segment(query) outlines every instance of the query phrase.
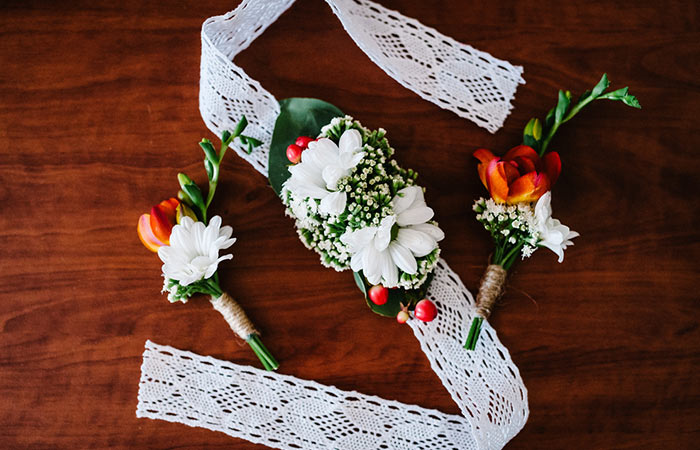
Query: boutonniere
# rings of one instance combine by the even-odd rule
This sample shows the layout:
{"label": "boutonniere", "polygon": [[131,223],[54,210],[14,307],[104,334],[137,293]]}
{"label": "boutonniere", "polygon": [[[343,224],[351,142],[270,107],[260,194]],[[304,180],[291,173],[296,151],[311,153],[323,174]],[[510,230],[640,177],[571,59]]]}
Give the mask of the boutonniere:
{"label": "boutonniere", "polygon": [[248,123],[244,116],[239,122],[233,133],[226,131],[221,135],[221,148],[217,151],[209,140],[204,139],[199,143],[205,155],[204,164],[208,179],[208,189],[206,197],[190,177],[183,173],[178,174],[180,189],[177,196],[161,202],[139,218],[137,232],[143,244],[150,250],[157,253],[162,262],[163,290],[169,301],[186,303],[191,297],[201,293],[208,296],[213,307],[220,312],[231,328],[238,336],[247,342],[267,370],[275,370],[279,365],[260,339],[260,335],[239,304],[222,289],[218,274],[219,262],[232,259],[232,254],[219,255],[221,251],[229,249],[236,241],[232,236],[233,229],[229,226],[222,226],[222,218],[217,215],[210,217],[208,209],[214,197],[219,180],[221,163],[228,147],[236,139],[250,150],[261,144],[258,140],[242,134]]}
{"label": "boutonniere", "polygon": [[478,340],[483,320],[488,319],[497,300],[503,295],[507,273],[518,259],[527,259],[540,247],[548,248],[558,256],[558,261],[562,263],[565,250],[579,234],[552,217],[551,190],[560,175],[562,164],[558,153],[549,150],[550,142],[560,126],[572,119],[581,109],[595,100],[607,99],[620,101],[633,108],[642,108],[636,98],[628,93],[628,87],[605,93],[610,83],[605,73],[592,91],[587,91],[573,104],[570,91],[559,91],[557,105],[550,110],[543,121],[533,117],[524,128],[522,144],[513,148],[500,157],[485,149],[477,149],[473,156],[479,160],[478,174],[491,197],[478,199],[473,206],[477,219],[491,235],[494,243],[494,252],[482,277],[477,296],[477,312],[471,324],[464,347],[473,351]]}

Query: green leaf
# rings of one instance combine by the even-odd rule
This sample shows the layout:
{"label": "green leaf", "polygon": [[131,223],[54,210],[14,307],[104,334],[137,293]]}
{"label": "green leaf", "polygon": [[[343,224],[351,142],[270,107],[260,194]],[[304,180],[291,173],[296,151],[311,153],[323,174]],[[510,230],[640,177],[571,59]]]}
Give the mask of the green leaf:
{"label": "green leaf", "polygon": [[203,139],[199,144],[202,149],[203,149],[207,159],[213,163],[219,164],[219,158],[214,148],[211,143],[208,139]]}
{"label": "green leaf", "polygon": [[247,126],[248,122],[245,116],[242,116],[238,123],[237,124],[235,129],[233,133],[234,138],[241,135],[241,134]]}
{"label": "green leaf", "polygon": [[545,121],[545,123],[546,129],[550,129],[554,123],[554,108],[553,108],[551,109],[550,109],[546,116]]}
{"label": "green leaf", "polygon": [[368,294],[367,293],[367,287],[364,280],[364,276],[359,272],[353,272],[354,279],[358,287],[366,298]]}
{"label": "green leaf", "polygon": [[640,109],[642,108],[641,105],[635,96],[631,95],[625,95],[622,99],[623,103],[627,105],[635,108]]}
{"label": "green leaf", "polygon": [[560,123],[565,116],[566,113],[570,104],[570,97],[566,95],[565,91],[559,90],[557,107],[556,105],[554,116],[555,118],[555,123]]}
{"label": "green leaf", "polygon": [[[252,145],[253,147],[257,147],[263,144],[263,142],[253,137],[247,136],[245,136],[248,143]],[[242,136],[240,137],[244,137],[244,136]]]}
{"label": "green leaf", "polygon": [[276,121],[270,146],[268,173],[270,184],[279,196],[283,184],[290,176],[288,169],[289,161],[286,156],[287,146],[295,142],[296,138],[300,136],[317,136],[323,126],[327,124],[335,117],[344,116],[343,112],[332,104],[314,98],[291,98],[280,100],[281,111]]}
{"label": "green leaf", "polygon": [[600,96],[599,99],[603,99],[616,100],[622,101],[629,106],[636,108],[641,109],[641,106],[636,97],[628,93],[628,87],[624,87],[615,91],[610,92]]}
{"label": "green leaf", "polygon": [[623,87],[625,88],[618,89],[614,91],[609,92],[602,96],[600,97],[609,99],[618,100],[622,98],[627,95],[628,95],[628,87]]}
{"label": "green leaf", "polygon": [[232,135],[230,131],[226,130],[225,129],[222,133],[221,139],[222,143],[223,144],[232,139]]}
{"label": "green leaf", "polygon": [[591,93],[591,94],[593,98],[597,98],[599,96],[608,88],[610,83],[607,77],[607,74],[604,73],[602,77],[598,83],[593,89]]}
{"label": "green leaf", "polygon": [[246,151],[249,155],[253,152],[254,148],[259,146],[262,145],[262,141],[252,137],[241,135],[239,138],[242,144],[247,147]]}

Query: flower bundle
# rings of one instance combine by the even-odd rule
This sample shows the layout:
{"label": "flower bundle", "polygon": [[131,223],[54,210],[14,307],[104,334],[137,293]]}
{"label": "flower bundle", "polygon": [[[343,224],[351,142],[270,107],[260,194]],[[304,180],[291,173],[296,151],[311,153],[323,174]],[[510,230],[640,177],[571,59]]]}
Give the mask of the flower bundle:
{"label": "flower bundle", "polygon": [[213,307],[222,314],[232,330],[248,343],[267,370],[275,370],[279,365],[260,339],[259,334],[238,303],[221,288],[217,270],[220,262],[233,258],[231,254],[219,256],[221,250],[229,249],[235,242],[231,226],[223,226],[220,215],[209,218],[208,211],[218,185],[221,163],[228,147],[236,139],[251,150],[262,143],[242,134],[248,122],[243,116],[233,133],[226,131],[222,134],[220,149],[217,153],[210,140],[204,139],[199,143],[205,154],[204,165],[208,177],[209,187],[206,199],[197,185],[184,173],[177,174],[180,185],[178,197],[165,200],[152,208],[150,214],[144,214],[139,218],[137,232],[143,244],[150,250],[157,253],[162,262],[162,273],[164,280],[163,292],[167,292],[169,302],[186,302],[193,296],[199,294],[208,295]]}
{"label": "flower bundle", "polygon": [[[400,167],[393,158],[394,150],[389,144],[384,129],[371,130],[331,105],[312,99],[289,99],[292,107],[301,102],[302,108],[285,107],[277,120],[270,159],[272,184],[275,188],[274,166],[281,163],[274,159],[276,138],[280,129],[293,119],[285,116],[285,111],[293,115],[298,110],[301,117],[313,116],[319,107],[327,109],[314,124],[318,129],[305,130],[313,136],[304,135],[298,126],[292,126],[284,139],[276,139],[283,144],[295,142],[286,146],[286,160],[284,178],[277,181],[278,191],[289,216],[295,220],[297,231],[303,243],[320,255],[321,263],[338,271],[353,269],[356,282],[364,294],[371,309],[381,315],[395,317],[402,323],[408,319],[411,309],[414,317],[432,320],[437,312],[429,300],[423,298],[440,253],[438,243],[445,235],[433,219],[434,211],[426,205],[423,188],[416,184],[417,172]],[[281,147],[276,152],[282,154]]]}
{"label": "flower bundle", "polygon": [[552,217],[551,190],[561,171],[561,161],[557,152],[548,151],[549,144],[559,127],[570,120],[584,107],[595,100],[604,99],[621,101],[631,107],[642,108],[636,98],[628,93],[628,87],[605,93],[610,84],[606,73],[592,90],[585,92],[573,105],[570,91],[559,91],[557,105],[549,111],[543,122],[533,117],[524,128],[523,144],[513,148],[502,157],[497,157],[490,150],[478,149],[473,154],[479,160],[478,173],[483,184],[489,192],[491,198],[479,198],[473,206],[477,219],[491,235],[495,248],[481,281],[477,296],[477,312],[472,322],[464,347],[472,351],[477,343],[483,321],[488,318],[495,303],[503,293],[508,272],[518,258],[524,259],[529,257],[540,247],[546,247],[558,255],[558,261],[562,263],[565,250],[579,234]]}

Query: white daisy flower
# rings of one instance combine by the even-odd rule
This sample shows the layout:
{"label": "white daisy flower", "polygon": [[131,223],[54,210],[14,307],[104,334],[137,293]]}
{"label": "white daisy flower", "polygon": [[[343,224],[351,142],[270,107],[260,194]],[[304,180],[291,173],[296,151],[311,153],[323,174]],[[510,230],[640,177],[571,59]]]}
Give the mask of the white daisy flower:
{"label": "white daisy flower", "polygon": [[299,163],[290,167],[289,171],[292,176],[285,182],[284,187],[300,198],[309,198],[321,200],[319,207],[320,212],[325,215],[339,215],[345,210],[347,199],[346,191],[337,191],[339,180],[349,175],[352,169],[361,161],[365,154],[362,150],[362,136],[358,130],[352,129],[345,131],[340,138],[338,146],[329,138],[322,138],[316,141],[310,142],[308,148],[303,152]]}
{"label": "white daisy flower", "polygon": [[[394,214],[383,218],[379,226],[367,227],[343,234],[339,239],[348,246],[351,254],[351,269],[356,272],[362,270],[364,275],[371,284],[382,284],[386,287],[396,287],[399,281],[399,270],[412,275],[419,272],[416,259],[428,255],[438,246],[437,242],[444,238],[444,232],[437,226],[427,223],[434,215],[433,210],[426,206],[421,187],[411,186],[403,189],[392,199]],[[396,229],[394,240],[392,236],[395,225]]]}
{"label": "white daisy flower", "polygon": [[214,275],[218,267],[218,263],[224,260],[233,259],[231,254],[219,257],[219,251],[230,247],[237,240],[231,237],[233,229],[229,226],[221,227],[221,220],[220,216],[213,216],[206,227],[203,222],[196,222],[188,217],[183,217],[180,224],[173,227],[169,246],[163,246],[159,248],[158,255],[163,262],[162,271],[165,278],[178,281],[183,287],[198,281],[209,278]]}

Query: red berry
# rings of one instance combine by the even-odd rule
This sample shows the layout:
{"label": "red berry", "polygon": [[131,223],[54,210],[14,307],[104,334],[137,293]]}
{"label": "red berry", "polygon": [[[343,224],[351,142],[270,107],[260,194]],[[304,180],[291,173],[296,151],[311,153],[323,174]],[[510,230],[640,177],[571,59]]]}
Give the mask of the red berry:
{"label": "red berry", "polygon": [[405,323],[410,317],[409,313],[406,311],[402,310],[397,314],[396,318],[397,322],[401,324]]}
{"label": "red berry", "polygon": [[293,144],[292,144],[288,146],[286,151],[286,155],[290,162],[294,163],[292,164],[297,164],[301,159],[301,154],[303,150],[300,146]]}
{"label": "red berry", "polygon": [[423,299],[416,304],[414,312],[415,317],[420,320],[425,322],[429,322],[433,320],[437,315],[437,309],[433,302],[427,299]]}
{"label": "red berry", "polygon": [[372,302],[377,305],[381,305],[385,304],[388,300],[389,290],[381,285],[375,285],[370,288],[368,294],[369,297]]}
{"label": "red berry", "polygon": [[314,140],[314,138],[306,136],[301,136],[296,139],[296,140],[295,144],[303,149],[307,149],[309,142],[310,142]]}

